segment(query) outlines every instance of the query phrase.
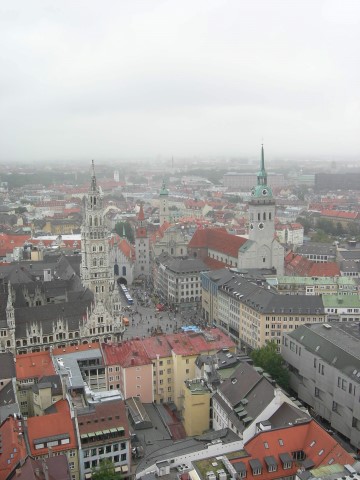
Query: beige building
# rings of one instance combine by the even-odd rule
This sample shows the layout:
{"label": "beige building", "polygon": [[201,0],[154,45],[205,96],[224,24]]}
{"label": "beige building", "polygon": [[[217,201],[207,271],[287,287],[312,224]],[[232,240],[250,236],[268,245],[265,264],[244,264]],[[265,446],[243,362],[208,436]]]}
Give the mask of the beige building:
{"label": "beige building", "polygon": [[[273,289],[259,285],[254,281],[247,280],[240,275],[233,272],[231,279],[228,275],[223,282],[215,283],[203,282],[203,290],[207,289],[208,304],[216,305],[217,311],[212,311],[213,319],[219,328],[228,333],[234,342],[243,350],[253,349],[263,347],[268,341],[274,341],[277,345],[280,352],[282,334],[290,331],[305,323],[317,323],[324,322],[326,317],[321,296],[292,295],[280,295]],[[214,294],[217,298],[215,302],[210,299]]]}
{"label": "beige building", "polygon": [[205,384],[204,380],[200,379],[196,379],[191,381],[185,382],[183,415],[184,421],[184,427],[187,435],[190,436],[201,435],[210,428],[210,405],[211,393],[209,389]]}
{"label": "beige building", "polygon": [[196,367],[195,363],[197,358],[200,354],[209,355],[214,354],[225,347],[231,352],[235,352],[236,347],[233,341],[224,333],[221,330],[213,328],[205,331],[171,334],[145,338],[142,342],[145,349],[153,365],[153,397],[155,403],[174,402],[179,410],[182,412],[185,400],[185,382],[195,378],[196,376]]}

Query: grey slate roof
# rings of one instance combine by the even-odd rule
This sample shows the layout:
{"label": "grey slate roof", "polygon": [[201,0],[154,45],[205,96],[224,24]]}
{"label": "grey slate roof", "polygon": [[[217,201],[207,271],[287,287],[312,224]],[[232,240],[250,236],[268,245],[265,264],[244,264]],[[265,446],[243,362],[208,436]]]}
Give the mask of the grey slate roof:
{"label": "grey slate roof", "polygon": [[52,395],[61,395],[62,393],[62,388],[61,379],[59,375],[53,375],[49,376],[45,376],[40,379],[38,383],[34,384],[32,387],[32,389],[34,393],[38,393],[40,389],[47,388],[51,388]]}
{"label": "grey slate roof", "polygon": [[219,289],[231,295],[250,307],[262,313],[277,314],[283,313],[294,314],[324,314],[324,309],[321,296],[291,295],[293,296],[284,295],[280,295],[274,290],[256,284],[238,276],[233,276],[232,279],[222,285]]}
{"label": "grey slate roof", "polygon": [[324,324],[303,325],[288,334],[288,337],[294,339],[298,342],[308,351],[322,358],[324,361],[338,369],[358,383],[360,383],[360,327],[358,322],[333,322],[328,324],[331,328],[325,327]]}
{"label": "grey slate roof", "polygon": [[[80,264],[80,256],[69,256],[71,257],[60,256],[45,262],[18,262],[0,267],[0,327],[6,327],[7,284],[10,280],[14,293],[15,323],[15,338],[24,338],[26,334],[26,326],[33,322],[41,323],[44,335],[53,334],[53,321],[63,319],[67,321],[70,330],[78,330],[80,321],[93,301],[93,293],[88,289],[84,288],[79,277],[72,265],[77,269]],[[58,303],[48,303],[28,308],[26,295],[34,295],[36,291],[40,291],[42,296],[51,301],[54,297]],[[44,282],[44,269],[51,269],[53,280]]]}
{"label": "grey slate roof", "polygon": [[197,258],[177,257],[173,257],[164,252],[156,260],[164,265],[170,270],[176,273],[198,273],[209,270],[209,268],[202,260]]}
{"label": "grey slate roof", "polygon": [[336,247],[330,244],[320,243],[315,243],[311,242],[297,247],[296,252],[297,253],[301,255],[321,255],[336,256]]}
{"label": "grey slate roof", "polygon": [[[274,398],[274,387],[265,377],[260,374],[251,366],[245,362],[240,364],[231,377],[223,382],[219,387],[212,400],[217,401],[226,412],[229,418],[239,431],[242,432],[246,429],[246,423],[250,422],[257,417]],[[234,410],[242,406],[240,417]],[[221,398],[220,394],[227,399],[228,404]],[[252,418],[246,422],[243,420]]]}
{"label": "grey slate roof", "polygon": [[6,379],[16,378],[16,371],[14,359],[13,354],[9,352],[4,352],[6,353],[0,353],[0,378],[1,380]]}

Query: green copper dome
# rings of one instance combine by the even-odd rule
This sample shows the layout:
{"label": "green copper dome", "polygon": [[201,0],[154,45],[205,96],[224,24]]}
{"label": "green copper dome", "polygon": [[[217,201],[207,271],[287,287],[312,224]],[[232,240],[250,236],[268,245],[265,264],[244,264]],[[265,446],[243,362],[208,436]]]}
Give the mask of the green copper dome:
{"label": "green copper dome", "polygon": [[160,190],[160,195],[168,195],[169,193],[169,192],[166,187],[165,180],[164,178],[161,189]]}

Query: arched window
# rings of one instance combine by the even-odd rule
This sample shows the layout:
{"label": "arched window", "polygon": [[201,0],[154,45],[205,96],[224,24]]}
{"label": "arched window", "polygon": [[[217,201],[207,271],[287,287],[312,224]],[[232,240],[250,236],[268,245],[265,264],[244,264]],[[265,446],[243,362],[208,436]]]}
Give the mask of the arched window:
{"label": "arched window", "polygon": [[115,264],[114,267],[114,273],[117,277],[119,274],[119,268],[118,264]]}
{"label": "arched window", "polygon": [[126,276],[126,266],[123,266],[122,269],[122,275]]}
{"label": "arched window", "polygon": [[94,220],[94,226],[98,226],[98,217],[95,217]]}
{"label": "arched window", "polygon": [[263,215],[263,220],[266,220],[266,212],[264,212]]}
{"label": "arched window", "polygon": [[97,261],[95,257],[93,260],[93,266],[97,266]]}

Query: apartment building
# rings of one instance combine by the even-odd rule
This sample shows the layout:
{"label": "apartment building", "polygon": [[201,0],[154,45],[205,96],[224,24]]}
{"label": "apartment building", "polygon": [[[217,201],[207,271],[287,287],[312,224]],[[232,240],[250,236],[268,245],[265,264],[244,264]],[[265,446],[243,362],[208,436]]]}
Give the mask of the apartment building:
{"label": "apartment building", "polygon": [[324,324],[303,325],[283,337],[282,356],[287,363],[291,374],[290,381],[291,387],[297,394],[300,400],[304,402],[313,409],[314,414],[318,415],[328,421],[333,429],[345,436],[355,448],[360,449],[360,352],[359,347],[360,335],[359,322],[333,322]]}
{"label": "apartment building", "polygon": [[52,410],[46,415],[42,416],[35,416],[27,418],[27,433],[30,451],[31,455],[36,459],[46,458],[53,455],[66,455],[68,460],[72,480],[81,480],[79,465],[78,445],[75,425],[71,415],[70,407],[67,400],[60,400],[52,406]]}
{"label": "apartment building", "polygon": [[142,340],[129,340],[118,344],[102,344],[101,349],[103,354],[106,371],[107,387],[108,390],[120,390],[123,398],[138,397],[144,403],[150,403],[154,401],[153,390],[153,365],[144,347]]}
{"label": "apartment building", "polygon": [[278,346],[280,352],[282,334],[295,329],[302,324],[324,322],[326,318],[321,297],[300,295],[292,296],[280,295],[268,286],[267,288],[235,275],[232,279],[220,286],[218,290],[218,327],[227,332],[237,345],[243,350],[260,348],[270,341],[274,341]]}
{"label": "apartment building", "polygon": [[125,403],[121,400],[114,400],[92,405],[80,411],[77,417],[77,422],[79,433],[79,458],[80,462],[81,478],[90,479],[92,470],[98,468],[102,460],[108,460],[112,462],[116,471],[124,477],[126,477],[131,468],[131,456],[129,427],[126,412]]}
{"label": "apartment building", "polygon": [[201,290],[200,273],[209,269],[202,260],[194,258],[172,257],[166,253],[162,253],[156,260],[154,267],[156,271],[154,275],[154,286],[156,291],[163,300],[167,302],[175,308],[181,310],[187,310],[200,307],[201,303]]}

